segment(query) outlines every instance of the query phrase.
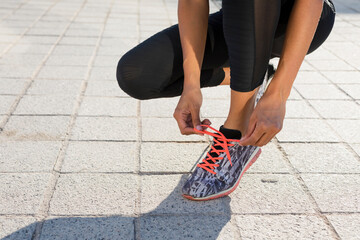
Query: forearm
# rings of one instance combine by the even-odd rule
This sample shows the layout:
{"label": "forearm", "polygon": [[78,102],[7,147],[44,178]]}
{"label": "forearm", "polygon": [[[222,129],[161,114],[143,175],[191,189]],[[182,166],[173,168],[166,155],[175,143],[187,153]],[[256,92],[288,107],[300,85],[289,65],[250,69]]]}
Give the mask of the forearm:
{"label": "forearm", "polygon": [[323,4],[323,0],[296,0],[289,21],[286,33],[286,36],[278,67],[273,79],[267,90],[268,93],[278,95],[284,102],[288,98],[294,81],[301,65],[309,48],[313,38],[321,15]]}
{"label": "forearm", "polygon": [[184,88],[200,88],[200,77],[201,69],[205,47],[208,23],[209,7],[208,0],[179,0],[178,7],[178,11],[179,29],[182,48],[183,56],[184,82]]}

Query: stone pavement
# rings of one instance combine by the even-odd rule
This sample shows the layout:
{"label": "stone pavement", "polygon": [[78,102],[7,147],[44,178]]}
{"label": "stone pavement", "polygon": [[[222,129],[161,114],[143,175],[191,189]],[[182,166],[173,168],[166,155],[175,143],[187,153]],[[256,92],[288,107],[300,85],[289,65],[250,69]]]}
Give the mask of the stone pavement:
{"label": "stone pavement", "polygon": [[[119,57],[139,42],[177,21],[175,0],[0,0],[0,239],[311,239],[358,239],[360,235],[360,53],[360,2],[356,0],[336,0],[338,14],[333,33],[321,48],[306,58],[289,98],[284,130],[269,144],[263,148],[263,154],[244,177],[238,189],[228,197],[201,203],[184,200],[180,195],[180,187],[185,177],[208,144],[208,139],[197,136],[185,137],[180,135],[172,115],[178,99],[162,99],[141,102],[130,98],[119,89],[115,77],[115,70]],[[211,119],[217,127],[224,121],[229,103],[229,88],[223,87],[215,89],[205,89],[202,115]],[[218,6],[211,2],[211,10],[216,11]]]}

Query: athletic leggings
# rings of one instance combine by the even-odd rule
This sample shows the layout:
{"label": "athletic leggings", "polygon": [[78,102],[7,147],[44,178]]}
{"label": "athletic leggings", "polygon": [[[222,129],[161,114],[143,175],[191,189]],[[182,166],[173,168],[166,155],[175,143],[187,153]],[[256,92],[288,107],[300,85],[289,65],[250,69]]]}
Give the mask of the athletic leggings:
{"label": "athletic leggings", "polygon": [[[225,74],[222,68],[230,66],[231,72],[230,88],[236,91],[243,92],[251,91],[262,84],[269,62],[271,58],[280,56],[284,42],[287,24],[295,0],[223,0],[221,10],[209,16],[207,37],[200,79],[201,87],[217,86],[224,80]],[[131,96],[140,100],[166,97],[174,97],[182,94],[184,78],[183,65],[183,58],[178,25],[174,25],[156,34],[143,42],[128,52],[120,59],[117,69],[117,78],[120,88]],[[309,53],[318,48],[326,39],[330,33],[334,23],[335,11],[333,4],[329,0],[325,0],[321,17],[314,37],[308,52]]]}

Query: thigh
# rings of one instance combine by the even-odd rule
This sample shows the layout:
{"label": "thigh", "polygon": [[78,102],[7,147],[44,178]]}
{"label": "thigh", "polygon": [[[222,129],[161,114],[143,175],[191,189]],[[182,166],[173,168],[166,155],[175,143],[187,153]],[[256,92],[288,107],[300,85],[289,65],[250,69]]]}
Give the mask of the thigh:
{"label": "thigh", "polygon": [[[318,48],[327,38],[330,34],[334,24],[335,18],[335,9],[333,4],[331,0],[325,0],[324,3],[323,10],[313,39],[311,44],[309,48],[308,54],[312,52]],[[272,52],[272,57],[280,57],[282,50],[286,34],[286,30],[288,22],[292,9],[295,0],[288,0],[284,2],[281,8],[281,13],[279,23],[276,32]]]}
{"label": "thigh", "polygon": [[[147,99],[152,98],[175,96],[181,94],[183,82],[183,58],[178,25],[174,25],[158,33],[141,43],[124,55],[120,61],[121,75],[127,77],[128,81],[122,84],[124,88],[131,89]],[[222,12],[220,11],[209,16],[208,32],[207,37],[201,77],[200,81],[202,86],[208,86],[220,83],[223,79],[223,75],[220,69],[228,61],[227,48],[224,40],[222,28]]]}

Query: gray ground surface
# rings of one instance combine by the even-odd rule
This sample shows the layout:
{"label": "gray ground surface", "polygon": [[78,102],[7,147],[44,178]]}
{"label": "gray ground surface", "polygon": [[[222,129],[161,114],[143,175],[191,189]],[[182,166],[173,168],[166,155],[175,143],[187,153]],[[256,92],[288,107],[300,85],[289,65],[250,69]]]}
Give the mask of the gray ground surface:
{"label": "gray ground surface", "polygon": [[[197,136],[185,137],[180,135],[172,115],[177,99],[138,101],[130,98],[119,89],[115,77],[115,69],[120,56],[139,42],[177,21],[175,0],[101,0],[0,0],[0,239],[271,239],[357,239],[360,235],[360,66],[360,2],[356,0],[336,0],[338,14],[334,30],[326,43],[305,60],[289,99],[284,129],[270,144],[263,148],[263,154],[244,177],[238,189],[228,197],[213,201],[200,203],[184,200],[180,195],[180,187],[185,177],[207,145],[209,139]],[[210,118],[217,127],[223,123],[229,102],[229,88],[224,87],[203,90],[204,100],[202,115]],[[218,7],[211,5],[212,12]]]}

